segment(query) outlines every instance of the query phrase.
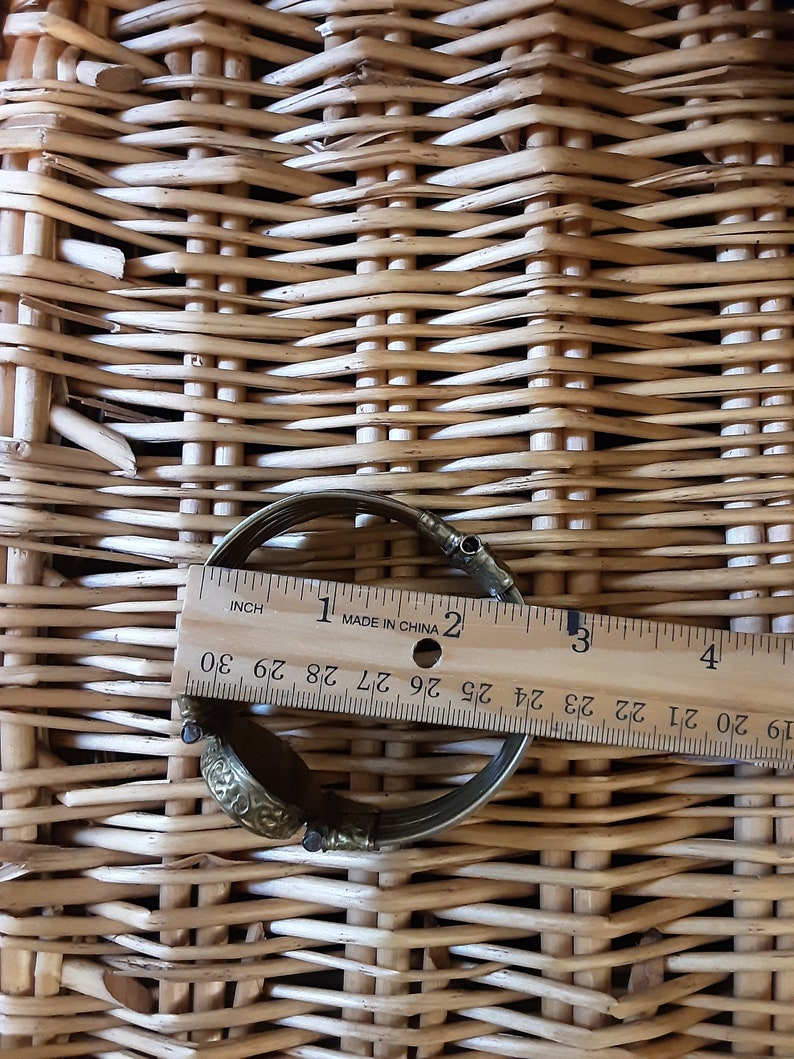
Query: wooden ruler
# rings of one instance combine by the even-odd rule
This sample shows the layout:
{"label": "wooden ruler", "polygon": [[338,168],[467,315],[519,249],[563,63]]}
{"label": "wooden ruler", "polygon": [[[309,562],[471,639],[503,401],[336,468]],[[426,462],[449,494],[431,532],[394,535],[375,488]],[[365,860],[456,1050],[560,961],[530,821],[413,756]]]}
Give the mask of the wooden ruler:
{"label": "wooden ruler", "polygon": [[448,595],[198,566],[190,568],[180,626],[172,692],[379,718],[503,732],[527,732],[538,736],[729,760],[790,764],[794,759],[794,637],[740,633]]}

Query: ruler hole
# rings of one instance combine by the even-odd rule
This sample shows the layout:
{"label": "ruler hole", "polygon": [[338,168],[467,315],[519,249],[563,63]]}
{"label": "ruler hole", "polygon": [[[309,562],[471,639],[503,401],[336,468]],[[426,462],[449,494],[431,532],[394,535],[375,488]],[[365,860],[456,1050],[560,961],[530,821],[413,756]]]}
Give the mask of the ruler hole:
{"label": "ruler hole", "polygon": [[441,645],[435,640],[431,638],[422,638],[414,644],[412,655],[415,664],[421,668],[425,669],[429,669],[433,667],[440,661],[442,653]]}

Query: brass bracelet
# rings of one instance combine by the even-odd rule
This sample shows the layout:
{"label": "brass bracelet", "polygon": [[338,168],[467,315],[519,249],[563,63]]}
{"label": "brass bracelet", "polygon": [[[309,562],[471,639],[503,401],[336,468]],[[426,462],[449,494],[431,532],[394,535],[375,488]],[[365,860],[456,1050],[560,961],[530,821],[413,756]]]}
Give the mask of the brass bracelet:
{"label": "brass bracelet", "polygon": [[[221,808],[239,824],[270,840],[287,840],[306,824],[303,845],[308,850],[370,850],[413,843],[458,823],[486,801],[511,777],[531,739],[526,735],[507,735],[500,749],[482,771],[457,788],[427,802],[406,808],[377,811],[320,786],[299,755],[284,741],[236,711],[231,703],[182,695],[179,702],[183,720],[182,737],[187,743],[205,739],[200,768],[208,787]],[[254,549],[297,525],[322,516],[368,513],[408,524],[440,548],[452,566],[466,572],[485,592],[497,599],[518,604],[524,602],[508,569],[477,536],[460,532],[436,516],[387,497],[349,490],[331,490],[281,499],[245,519],[216,546],[206,561],[206,566],[241,567]]]}

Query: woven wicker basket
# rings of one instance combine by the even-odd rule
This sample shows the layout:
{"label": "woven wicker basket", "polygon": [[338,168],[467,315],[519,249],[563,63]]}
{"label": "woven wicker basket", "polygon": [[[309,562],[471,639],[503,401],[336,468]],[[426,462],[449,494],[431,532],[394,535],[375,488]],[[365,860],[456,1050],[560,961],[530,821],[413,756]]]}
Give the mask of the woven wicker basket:
{"label": "woven wicker basket", "polygon": [[[0,1030],[6,1059],[188,1057],[567,1057],[794,1056],[794,774],[756,767],[712,766],[577,745],[535,745],[508,789],[473,820],[419,847],[392,853],[307,855],[298,844],[271,845],[232,825],[207,796],[193,748],[182,745],[167,686],[184,575],[242,515],[285,493],[352,484],[435,509],[499,546],[531,601],[752,631],[794,633],[794,268],[792,264],[794,23],[787,0],[425,0],[158,0],[17,0],[5,17],[0,186],[0,544],[4,545],[0,914]],[[272,717],[324,779],[372,801],[400,805],[478,769],[493,742],[477,736],[292,714]],[[445,590],[459,584],[402,529],[369,520],[356,527],[327,521],[281,539],[260,559],[266,568]]]}

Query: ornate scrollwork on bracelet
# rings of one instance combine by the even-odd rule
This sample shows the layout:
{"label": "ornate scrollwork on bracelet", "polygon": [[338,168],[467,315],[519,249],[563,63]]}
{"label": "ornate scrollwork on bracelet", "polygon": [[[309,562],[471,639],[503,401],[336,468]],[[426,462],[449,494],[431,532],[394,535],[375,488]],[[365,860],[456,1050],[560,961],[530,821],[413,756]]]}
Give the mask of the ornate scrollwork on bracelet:
{"label": "ornate scrollwork on bracelet", "polygon": [[304,820],[300,812],[274,796],[255,780],[239,761],[232,748],[221,738],[212,734],[206,740],[200,759],[201,772],[210,791],[222,809],[240,825],[255,833],[272,840],[287,840],[299,830]]}

